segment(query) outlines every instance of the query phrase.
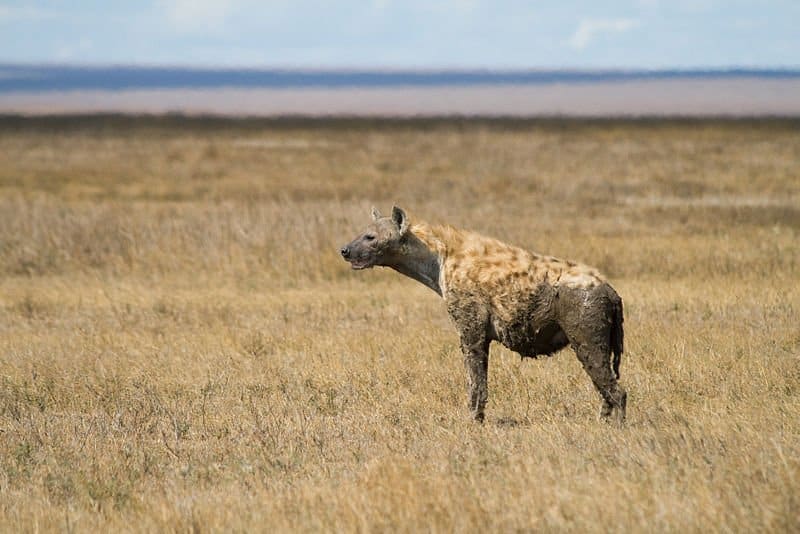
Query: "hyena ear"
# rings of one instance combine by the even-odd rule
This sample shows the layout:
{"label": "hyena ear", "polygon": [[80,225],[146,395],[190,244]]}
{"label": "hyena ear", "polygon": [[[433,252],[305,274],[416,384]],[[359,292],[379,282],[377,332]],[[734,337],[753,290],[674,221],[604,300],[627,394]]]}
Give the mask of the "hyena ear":
{"label": "hyena ear", "polygon": [[392,219],[399,229],[401,235],[404,235],[408,229],[409,225],[408,218],[405,212],[401,208],[394,206],[392,212]]}
{"label": "hyena ear", "polygon": [[382,216],[378,209],[376,207],[372,207],[372,211],[371,211],[373,219],[373,220],[377,220],[381,218]]}

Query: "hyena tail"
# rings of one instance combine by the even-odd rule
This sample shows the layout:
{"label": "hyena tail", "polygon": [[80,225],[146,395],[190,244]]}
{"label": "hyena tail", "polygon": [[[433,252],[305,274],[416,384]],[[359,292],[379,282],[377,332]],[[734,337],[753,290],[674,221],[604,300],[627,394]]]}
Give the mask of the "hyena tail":
{"label": "hyena tail", "polygon": [[617,379],[620,378],[619,368],[622,354],[624,349],[623,311],[623,306],[621,298],[617,295],[613,302],[613,312],[611,329],[610,334],[610,343],[613,354],[612,367]]}

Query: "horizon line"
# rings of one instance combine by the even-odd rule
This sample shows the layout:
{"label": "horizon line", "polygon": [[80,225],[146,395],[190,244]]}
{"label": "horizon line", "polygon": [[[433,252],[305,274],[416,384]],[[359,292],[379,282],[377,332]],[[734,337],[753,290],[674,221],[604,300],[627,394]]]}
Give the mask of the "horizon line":
{"label": "horizon line", "polygon": [[380,69],[240,68],[219,68],[148,66],[103,66],[35,65],[6,64],[0,62],[0,94],[18,93],[103,90],[116,91],[135,89],[196,89],[245,88],[258,89],[320,88],[338,89],[357,88],[428,87],[528,86],[562,84],[618,83],[640,81],[688,80],[725,80],[753,78],[767,80],[794,80],[800,78],[800,69],[760,69],[731,67],[724,69],[504,69]]}
{"label": "horizon line", "polygon": [[82,70],[119,69],[144,70],[231,71],[270,71],[345,73],[357,72],[394,73],[443,73],[455,72],[496,73],[538,73],[542,72],[619,73],[635,72],[650,73],[671,72],[692,73],[715,72],[775,72],[800,73],[800,65],[779,65],[759,66],[743,64],[712,65],[702,66],[613,66],[496,66],[474,65],[409,66],[395,65],[309,65],[261,64],[214,64],[176,63],[110,62],[84,63],[65,61],[17,61],[0,59],[0,69],[7,68],[11,69],[34,68]]}

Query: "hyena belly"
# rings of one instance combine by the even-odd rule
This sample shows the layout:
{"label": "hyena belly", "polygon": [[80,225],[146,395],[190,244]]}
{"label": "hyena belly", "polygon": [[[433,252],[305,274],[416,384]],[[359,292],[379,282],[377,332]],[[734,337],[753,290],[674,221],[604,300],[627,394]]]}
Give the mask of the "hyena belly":
{"label": "hyena belly", "polygon": [[567,346],[569,342],[566,335],[557,322],[554,304],[555,290],[547,284],[541,284],[532,293],[520,295],[514,299],[515,303],[503,314],[497,313],[493,314],[492,323],[496,339],[505,346],[525,357],[537,358],[542,355],[551,355]]}

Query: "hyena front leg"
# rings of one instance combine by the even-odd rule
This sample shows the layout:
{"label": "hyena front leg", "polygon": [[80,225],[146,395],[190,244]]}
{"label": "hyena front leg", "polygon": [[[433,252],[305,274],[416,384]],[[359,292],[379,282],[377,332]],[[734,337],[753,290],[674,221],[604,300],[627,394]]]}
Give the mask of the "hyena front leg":
{"label": "hyena front leg", "polygon": [[484,422],[485,412],[485,408],[488,398],[488,353],[489,343],[482,340],[469,344],[462,342],[462,349],[467,375],[467,386],[469,407],[474,420],[480,422]]}

